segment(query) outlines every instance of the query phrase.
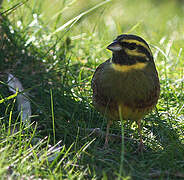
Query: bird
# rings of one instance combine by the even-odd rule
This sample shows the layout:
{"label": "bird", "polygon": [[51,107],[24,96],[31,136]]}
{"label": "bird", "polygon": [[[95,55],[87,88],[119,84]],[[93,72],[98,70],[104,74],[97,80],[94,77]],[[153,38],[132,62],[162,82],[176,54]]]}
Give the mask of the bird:
{"label": "bird", "polygon": [[109,129],[111,125],[114,121],[121,120],[120,115],[120,111],[123,121],[129,120],[137,123],[140,142],[139,141],[138,150],[143,151],[144,147],[142,135],[142,127],[141,122],[145,115],[149,113],[156,105],[158,101],[160,93],[160,84],[157,70],[155,65],[153,56],[151,50],[149,46],[145,40],[139,36],[131,34],[123,34],[118,36],[111,44],[107,46],[108,50],[112,51],[112,57],[101,64],[97,67],[94,73],[91,82],[92,94],[92,99],[94,107],[107,118],[107,124],[104,147],[108,147],[109,137]]}

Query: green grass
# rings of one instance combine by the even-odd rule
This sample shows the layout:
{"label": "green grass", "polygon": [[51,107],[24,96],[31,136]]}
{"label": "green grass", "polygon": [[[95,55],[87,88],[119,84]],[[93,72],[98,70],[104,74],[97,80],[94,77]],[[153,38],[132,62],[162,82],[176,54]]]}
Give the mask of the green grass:
{"label": "green grass", "polygon": [[[116,0],[110,1],[88,0],[63,1],[35,0],[24,1],[20,0],[9,1],[4,0],[2,12],[8,11],[3,14],[6,18],[0,21],[0,142],[0,178],[5,179],[39,179],[118,179],[180,179],[184,178],[184,162],[183,158],[184,150],[184,99],[183,76],[184,66],[183,62],[184,54],[183,49],[184,31],[183,10],[184,6],[182,1],[157,0],[153,1],[141,0],[126,1]],[[89,135],[88,128],[100,128],[105,132],[107,121],[92,107],[92,94],[90,82],[96,67],[112,55],[105,48],[120,33],[129,33],[136,34],[142,37],[150,44],[158,71],[161,83],[161,94],[156,110],[145,117],[143,123],[143,135],[146,151],[142,154],[135,154],[139,139],[136,125],[129,122],[124,122],[124,133],[126,138],[124,144],[124,156],[123,166],[121,162],[122,148],[121,142],[110,142],[110,149],[103,150],[104,139]],[[26,129],[20,122],[20,116],[17,111],[16,98],[9,92],[7,84],[7,72],[14,74],[22,83],[29,96],[31,103],[34,126]],[[53,153],[54,149],[59,141],[60,152],[53,162],[48,161],[48,154]],[[115,122],[109,131],[120,136],[122,129],[119,122]],[[10,9],[19,3],[21,3],[14,10]],[[16,133],[9,133],[13,129],[17,129]]]}

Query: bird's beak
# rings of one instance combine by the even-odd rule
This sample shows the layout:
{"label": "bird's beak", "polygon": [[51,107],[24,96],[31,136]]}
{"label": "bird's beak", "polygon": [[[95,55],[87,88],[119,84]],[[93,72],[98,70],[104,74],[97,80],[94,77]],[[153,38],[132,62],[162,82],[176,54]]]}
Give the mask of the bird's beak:
{"label": "bird's beak", "polygon": [[116,41],[113,41],[108,47],[107,45],[107,49],[111,50],[112,51],[118,51],[122,50],[122,46],[117,42],[119,41],[114,40]]}

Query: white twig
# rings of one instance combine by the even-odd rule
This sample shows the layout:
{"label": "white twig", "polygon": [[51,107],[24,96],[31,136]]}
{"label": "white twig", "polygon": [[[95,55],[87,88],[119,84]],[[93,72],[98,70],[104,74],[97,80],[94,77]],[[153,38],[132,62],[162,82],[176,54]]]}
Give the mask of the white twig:
{"label": "white twig", "polygon": [[31,124],[30,123],[31,111],[31,105],[27,95],[25,92],[21,92],[24,90],[22,85],[20,81],[19,82],[18,78],[14,77],[12,74],[8,74],[8,82],[9,90],[15,94],[17,90],[19,92],[17,96],[17,100],[18,110],[21,114],[22,122],[27,125]]}

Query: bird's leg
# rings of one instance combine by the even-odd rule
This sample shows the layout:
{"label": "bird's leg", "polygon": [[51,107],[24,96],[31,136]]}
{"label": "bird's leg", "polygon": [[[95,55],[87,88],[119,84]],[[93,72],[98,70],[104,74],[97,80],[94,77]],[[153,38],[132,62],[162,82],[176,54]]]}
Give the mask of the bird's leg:
{"label": "bird's leg", "polygon": [[109,120],[107,124],[106,133],[105,141],[104,148],[107,148],[108,147],[109,135],[109,131],[110,125],[113,123]]}
{"label": "bird's leg", "polygon": [[140,138],[140,142],[138,147],[138,151],[143,152],[144,148],[144,146],[142,138],[142,129],[141,124],[141,120],[140,118],[137,122],[138,126],[138,130]]}

